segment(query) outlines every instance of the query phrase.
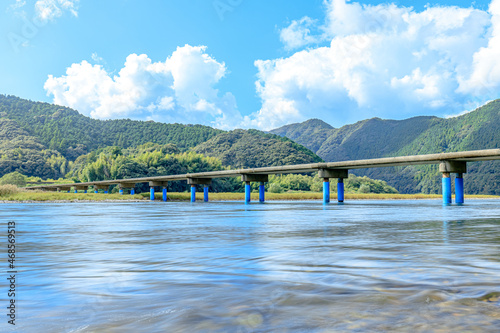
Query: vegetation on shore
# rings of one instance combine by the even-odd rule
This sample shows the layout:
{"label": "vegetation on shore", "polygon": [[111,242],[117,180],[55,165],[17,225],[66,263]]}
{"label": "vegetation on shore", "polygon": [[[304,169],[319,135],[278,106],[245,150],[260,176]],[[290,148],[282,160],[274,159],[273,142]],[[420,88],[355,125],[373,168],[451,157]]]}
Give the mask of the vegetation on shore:
{"label": "vegetation on shore", "polygon": [[[52,192],[36,191],[30,191],[11,185],[2,185],[0,188],[0,201],[19,202],[27,202],[31,201],[40,202],[53,202],[57,201],[78,202],[92,201],[96,202],[107,201],[146,201],[150,200],[149,193],[145,193],[133,195],[120,195],[116,193],[107,194],[83,193]],[[345,196],[346,201],[353,200],[392,200],[441,199],[441,195],[431,194],[424,194],[370,193],[347,193]],[[323,197],[322,192],[300,191],[292,191],[284,193],[266,193],[266,201],[290,201],[313,200],[321,201]],[[244,201],[244,193],[223,193],[209,193],[210,201]],[[190,193],[186,192],[168,192],[168,201],[190,201]],[[484,198],[491,198],[500,199],[500,196],[482,195],[467,195],[466,199]],[[252,201],[258,201],[258,192],[251,193]],[[203,193],[198,192],[196,196],[197,200],[203,201]],[[162,201],[162,193],[156,193],[155,200]],[[333,203],[336,199],[336,195],[332,193],[331,198]]]}

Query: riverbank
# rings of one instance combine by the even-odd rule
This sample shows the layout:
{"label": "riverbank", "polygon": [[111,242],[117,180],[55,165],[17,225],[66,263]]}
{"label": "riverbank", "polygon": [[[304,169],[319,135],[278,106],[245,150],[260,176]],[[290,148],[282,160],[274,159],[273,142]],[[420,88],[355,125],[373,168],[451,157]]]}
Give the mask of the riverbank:
{"label": "riverbank", "polygon": [[[67,202],[135,202],[149,200],[149,193],[145,193],[132,195],[121,195],[117,193],[111,194],[46,192],[26,192],[23,191],[15,193],[0,195],[0,203],[23,202],[23,203],[36,202],[62,203]],[[440,200],[442,196],[438,194],[390,194],[360,193],[345,193],[345,200],[407,200],[432,199]],[[292,192],[290,193],[266,193],[266,201],[281,201],[322,200],[323,196],[322,192]],[[210,201],[244,201],[244,193],[210,193]],[[186,192],[172,192],[168,194],[168,201],[190,201],[190,193]],[[466,199],[500,199],[500,196],[484,195],[466,195]],[[258,193],[252,193],[251,197],[252,201],[258,201]],[[203,193],[197,193],[196,197],[198,201],[203,201]],[[155,199],[161,202],[162,198],[161,193],[157,193]],[[332,193],[331,198],[332,202],[336,200],[336,193]]]}

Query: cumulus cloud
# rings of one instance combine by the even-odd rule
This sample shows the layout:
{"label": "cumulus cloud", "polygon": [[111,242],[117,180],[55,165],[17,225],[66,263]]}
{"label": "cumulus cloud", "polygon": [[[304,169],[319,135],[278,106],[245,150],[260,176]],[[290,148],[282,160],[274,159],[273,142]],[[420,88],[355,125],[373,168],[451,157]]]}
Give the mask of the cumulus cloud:
{"label": "cumulus cloud", "polygon": [[65,11],[70,12],[73,16],[78,17],[78,8],[79,0],[37,0],[35,4],[35,11],[38,18],[43,22],[50,21],[62,16]]}
{"label": "cumulus cloud", "polygon": [[[335,125],[339,125],[373,116],[397,118],[426,114],[439,115],[457,113],[499,97],[500,73],[500,0],[492,0],[488,11],[452,6],[427,7],[419,13],[410,7],[399,7],[394,4],[366,5],[338,0],[326,0],[325,22],[321,25],[307,17],[293,22],[281,32],[281,39],[287,49],[308,47],[283,58],[267,60],[257,60],[255,64],[258,70],[257,91],[262,101],[262,109],[246,118],[252,125],[260,128],[269,129],[288,123],[318,117]],[[311,44],[322,40],[328,40],[322,45],[311,48]],[[310,31],[318,31],[316,36]]]}
{"label": "cumulus cloud", "polygon": [[288,27],[284,28],[280,31],[280,38],[282,42],[288,50],[299,48],[308,45],[321,42],[325,38],[321,35],[312,35],[313,32],[317,26],[317,21],[310,18],[306,16],[299,20],[294,20]]}
{"label": "cumulus cloud", "polygon": [[71,107],[94,118],[103,119],[131,117],[137,119],[149,119],[167,122],[194,123],[208,124],[221,128],[236,126],[241,120],[234,96],[230,93],[220,94],[215,86],[227,73],[226,66],[205,53],[206,47],[185,45],[177,48],[170,57],[163,62],[154,62],[145,54],[132,54],[127,57],[124,66],[117,75],[111,75],[100,65],[85,61],[71,65],[66,71],[66,75],[55,77],[50,74],[44,86],[48,95],[53,95],[54,103]]}

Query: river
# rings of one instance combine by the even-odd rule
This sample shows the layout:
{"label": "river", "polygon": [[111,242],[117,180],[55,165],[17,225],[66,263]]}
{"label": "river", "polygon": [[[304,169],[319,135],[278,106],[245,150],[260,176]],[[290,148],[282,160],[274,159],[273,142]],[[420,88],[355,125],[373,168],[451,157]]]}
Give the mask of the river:
{"label": "river", "polygon": [[[4,273],[7,269],[6,231],[8,221],[16,221],[16,250],[17,288],[16,329],[20,332],[446,332],[499,332],[500,321],[500,200],[470,200],[463,206],[442,207],[440,200],[399,201],[356,201],[325,206],[318,202],[269,202],[265,204],[234,202],[186,203],[182,202],[1,204]],[[7,284],[4,277],[0,292],[2,315],[0,331],[13,331],[6,318]]]}

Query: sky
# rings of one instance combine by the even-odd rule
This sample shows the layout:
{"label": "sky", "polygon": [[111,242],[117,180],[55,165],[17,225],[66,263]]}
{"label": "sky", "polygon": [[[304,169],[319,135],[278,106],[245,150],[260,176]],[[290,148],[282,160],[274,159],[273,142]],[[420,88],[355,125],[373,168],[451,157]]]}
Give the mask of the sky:
{"label": "sky", "polygon": [[425,115],[448,117],[470,111],[500,96],[500,0],[484,1],[415,1],[275,0],[271,1],[255,0],[141,0],[4,0],[0,6],[0,93],[67,106],[96,119],[126,118],[170,123],[201,124],[228,130],[236,128],[253,128],[267,130],[313,118],[319,118],[336,127],[369,118],[400,119]]}

